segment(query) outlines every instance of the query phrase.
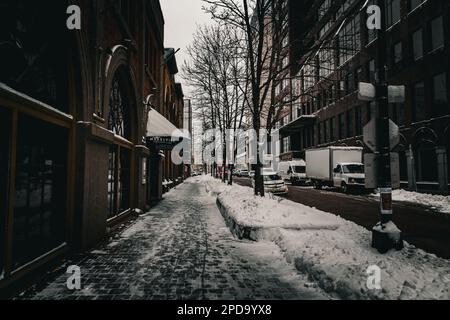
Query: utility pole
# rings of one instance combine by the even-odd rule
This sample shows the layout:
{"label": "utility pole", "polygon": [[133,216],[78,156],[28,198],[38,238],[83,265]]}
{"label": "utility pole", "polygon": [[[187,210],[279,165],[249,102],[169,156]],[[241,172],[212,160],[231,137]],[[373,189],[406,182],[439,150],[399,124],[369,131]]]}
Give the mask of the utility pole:
{"label": "utility pole", "polygon": [[[380,194],[380,210],[381,216],[380,223],[374,227],[372,235],[372,246],[382,253],[386,252],[393,248],[400,249],[404,246],[401,237],[401,233],[394,225],[386,226],[391,222],[393,217],[392,198],[391,161],[390,127],[389,110],[389,97],[387,79],[387,53],[386,30],[386,9],[384,0],[377,0],[377,4],[380,10],[380,15],[381,27],[377,32],[376,75],[376,86],[377,116],[375,129],[376,143],[376,148],[375,152],[376,160],[376,165],[377,183]],[[397,236],[392,238],[392,232]],[[394,230],[390,229],[394,226]]]}

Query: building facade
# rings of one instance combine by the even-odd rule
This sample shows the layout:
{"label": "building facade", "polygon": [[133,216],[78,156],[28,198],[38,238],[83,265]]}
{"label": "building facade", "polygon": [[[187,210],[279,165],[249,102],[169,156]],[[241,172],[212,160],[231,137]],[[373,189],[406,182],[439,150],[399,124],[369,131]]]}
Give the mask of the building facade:
{"label": "building facade", "polygon": [[[293,101],[288,119],[279,124],[281,139],[281,160],[303,157],[306,149],[332,145],[349,146],[363,146],[363,128],[376,114],[376,104],[358,100],[358,82],[375,82],[376,58],[376,31],[367,29],[366,22],[369,16],[361,8],[366,1],[351,0],[343,1],[322,0],[318,1],[303,1],[303,14],[295,23],[304,29],[301,38],[290,39],[291,43],[297,43],[292,57],[291,81]],[[400,154],[400,173],[403,187],[416,190],[448,193],[450,153],[449,145],[450,115],[448,88],[450,34],[449,23],[450,5],[448,1],[386,0],[387,46],[386,55],[389,61],[387,72],[389,85],[406,85],[406,103],[390,104],[390,118],[400,126],[401,142],[395,151]]]}
{"label": "building facade", "polygon": [[[164,109],[168,102],[164,95],[164,22],[159,1],[103,1],[16,1],[0,2],[0,131],[0,198],[0,296],[8,295],[21,282],[64,255],[91,247],[122,221],[146,209],[162,192],[162,152],[150,148],[145,141],[149,107]],[[81,8],[81,30],[70,30],[66,27],[67,7],[73,3]],[[174,92],[176,104],[182,102],[182,91],[180,87]],[[182,110],[173,120],[181,129]]]}

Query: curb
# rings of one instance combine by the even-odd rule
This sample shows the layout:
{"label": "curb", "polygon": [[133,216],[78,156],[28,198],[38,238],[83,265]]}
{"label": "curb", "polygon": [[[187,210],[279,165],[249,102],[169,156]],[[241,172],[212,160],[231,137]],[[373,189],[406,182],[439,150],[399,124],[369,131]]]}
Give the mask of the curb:
{"label": "curb", "polygon": [[245,239],[253,241],[257,241],[261,239],[263,231],[263,227],[253,227],[239,224],[234,217],[231,216],[226,208],[222,203],[218,196],[216,202],[218,208],[222,215],[228,227],[231,231],[237,238],[241,240]]}

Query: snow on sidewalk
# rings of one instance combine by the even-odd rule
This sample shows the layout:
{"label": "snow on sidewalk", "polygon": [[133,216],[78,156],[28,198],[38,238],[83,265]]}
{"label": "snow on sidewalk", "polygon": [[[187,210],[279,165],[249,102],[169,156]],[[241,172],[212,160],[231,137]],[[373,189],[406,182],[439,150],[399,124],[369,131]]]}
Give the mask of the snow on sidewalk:
{"label": "snow on sidewalk", "polygon": [[[228,209],[235,219],[243,223],[265,226],[264,239],[275,242],[282,250],[288,262],[293,263],[299,271],[306,273],[325,290],[345,299],[450,299],[450,262],[427,253],[406,243],[403,251],[392,251],[384,255],[379,254],[375,249],[371,248],[371,232],[362,227],[331,214],[312,208],[285,200],[281,201],[268,197],[261,199],[255,197],[251,188],[234,185],[230,187],[205,175],[202,179],[210,195],[217,195],[222,204]],[[369,289],[367,284],[369,277],[368,271],[375,266],[381,269],[381,289]]]}
{"label": "snow on sidewalk", "polygon": [[313,208],[285,200],[280,201],[269,196],[263,198],[255,196],[250,188],[237,185],[229,186],[217,180],[204,176],[203,180],[206,186],[208,192],[212,195],[217,195],[219,200],[226,210],[228,215],[232,217],[239,225],[258,228],[280,228],[301,230],[304,229],[325,229],[334,230],[338,228],[342,222],[338,217],[323,212]]}
{"label": "snow on sidewalk", "polygon": [[[450,196],[437,195],[422,193],[406,191],[407,190],[398,189],[400,190],[393,190],[392,197],[394,201],[402,202],[406,202],[418,204],[422,205],[427,206],[438,211],[442,213],[450,214]],[[375,194],[374,196],[379,198],[379,194]]]}

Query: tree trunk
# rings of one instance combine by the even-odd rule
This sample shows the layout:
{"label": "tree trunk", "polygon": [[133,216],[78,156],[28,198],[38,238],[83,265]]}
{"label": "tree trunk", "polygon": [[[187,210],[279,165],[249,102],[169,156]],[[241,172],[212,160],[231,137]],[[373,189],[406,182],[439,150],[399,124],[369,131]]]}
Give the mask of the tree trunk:
{"label": "tree trunk", "polygon": [[233,173],[235,166],[232,164],[230,164],[229,173],[228,185],[231,185],[229,186],[233,185]]}
{"label": "tree trunk", "polygon": [[260,157],[260,125],[259,118],[256,122],[256,127],[258,128],[255,128],[257,137],[256,136],[257,144],[256,142],[257,163],[255,169],[255,195],[263,197],[265,196],[264,183],[262,173],[262,163]]}

